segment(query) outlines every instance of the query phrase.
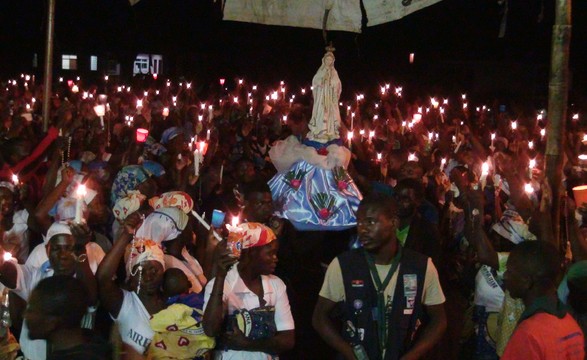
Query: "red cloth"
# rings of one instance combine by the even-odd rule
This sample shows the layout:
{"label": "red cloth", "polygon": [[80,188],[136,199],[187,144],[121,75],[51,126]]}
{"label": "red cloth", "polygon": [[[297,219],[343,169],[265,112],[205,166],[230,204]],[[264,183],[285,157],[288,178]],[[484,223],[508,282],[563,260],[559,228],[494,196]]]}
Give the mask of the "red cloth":
{"label": "red cloth", "polygon": [[507,345],[501,360],[532,360],[536,359],[547,360],[561,359],[562,360],[584,360],[585,353],[583,333],[574,319],[567,313],[564,318],[560,319],[555,316],[545,313],[538,313],[523,321],[519,324]]}
{"label": "red cloth", "polygon": [[[11,178],[13,174],[18,174],[25,168],[33,162],[45,152],[45,151],[59,135],[59,131],[56,127],[52,127],[48,129],[48,133],[46,136],[33,151],[31,154],[12,167],[5,163],[0,170],[0,178],[12,179]],[[19,176],[20,181],[25,181],[28,179],[24,176]]]}

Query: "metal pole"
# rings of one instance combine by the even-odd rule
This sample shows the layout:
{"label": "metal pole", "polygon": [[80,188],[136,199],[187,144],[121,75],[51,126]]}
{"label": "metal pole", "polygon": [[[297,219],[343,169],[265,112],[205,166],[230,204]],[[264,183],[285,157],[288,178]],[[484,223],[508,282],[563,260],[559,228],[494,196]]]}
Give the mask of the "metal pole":
{"label": "metal pole", "polygon": [[555,21],[553,26],[549,88],[548,115],[546,155],[546,175],[552,188],[552,194],[553,198],[551,211],[553,223],[554,245],[561,246],[560,219],[561,196],[565,193],[561,193],[563,160],[565,140],[565,130],[568,98],[569,76],[569,53],[571,34],[571,0],[556,0]]}
{"label": "metal pole", "polygon": [[54,28],[55,10],[55,0],[48,0],[46,44],[45,55],[44,78],[43,101],[43,130],[47,132],[50,118],[50,109],[52,89],[53,51]]}

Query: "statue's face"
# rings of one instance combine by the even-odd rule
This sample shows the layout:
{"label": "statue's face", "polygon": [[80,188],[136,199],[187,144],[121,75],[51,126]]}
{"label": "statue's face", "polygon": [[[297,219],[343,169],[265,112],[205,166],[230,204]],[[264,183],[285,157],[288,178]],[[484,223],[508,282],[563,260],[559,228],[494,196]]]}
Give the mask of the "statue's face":
{"label": "statue's face", "polygon": [[332,66],[334,62],[334,58],[331,56],[326,56],[324,59],[324,64],[327,66]]}

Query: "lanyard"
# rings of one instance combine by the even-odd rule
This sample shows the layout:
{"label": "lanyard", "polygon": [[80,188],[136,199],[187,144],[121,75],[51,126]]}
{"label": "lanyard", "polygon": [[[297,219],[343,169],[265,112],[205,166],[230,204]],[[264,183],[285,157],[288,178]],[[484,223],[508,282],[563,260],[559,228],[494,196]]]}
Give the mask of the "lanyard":
{"label": "lanyard", "polygon": [[370,272],[374,281],[375,288],[377,292],[377,318],[376,320],[378,329],[379,341],[379,345],[382,353],[385,351],[387,342],[388,325],[384,293],[392,277],[399,265],[402,253],[402,247],[398,246],[397,252],[391,263],[391,266],[383,282],[382,283],[375,265],[374,258],[365,251],[365,255],[369,268]]}

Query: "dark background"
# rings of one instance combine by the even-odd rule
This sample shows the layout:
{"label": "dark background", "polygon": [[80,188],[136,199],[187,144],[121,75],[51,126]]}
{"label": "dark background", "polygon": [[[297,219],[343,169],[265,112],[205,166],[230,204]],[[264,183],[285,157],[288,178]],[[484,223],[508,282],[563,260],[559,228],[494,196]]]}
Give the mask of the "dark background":
{"label": "dark background", "polygon": [[[445,0],[398,21],[365,29],[362,34],[329,31],[328,36],[336,48],[336,66],[343,83],[343,97],[349,99],[362,88],[377,91],[378,85],[387,82],[406,84],[406,92],[438,94],[463,91],[482,97],[521,97],[543,104],[546,100],[552,26],[554,19],[554,0],[509,0],[509,12],[506,36],[498,39],[501,6],[494,0]],[[320,30],[221,21],[221,1],[201,0],[143,0],[132,8],[126,0],[57,0],[55,50],[56,57],[63,53],[96,55],[118,59],[122,64],[123,78],[128,78],[136,53],[152,53],[164,55],[164,71],[167,76],[184,76],[200,84],[215,82],[218,77],[232,78],[242,76],[262,84],[285,80],[289,86],[307,85],[320,64],[325,45]],[[0,77],[5,78],[32,69],[32,53],[38,53],[40,66],[36,71],[40,74],[44,49],[45,16],[47,1],[32,0],[2,1],[0,5]],[[581,99],[586,92],[587,1],[574,0],[573,5],[573,28],[571,52],[572,99]],[[410,52],[415,52],[415,63],[410,65],[407,58]],[[55,69],[60,68],[60,61],[55,61]]]}

